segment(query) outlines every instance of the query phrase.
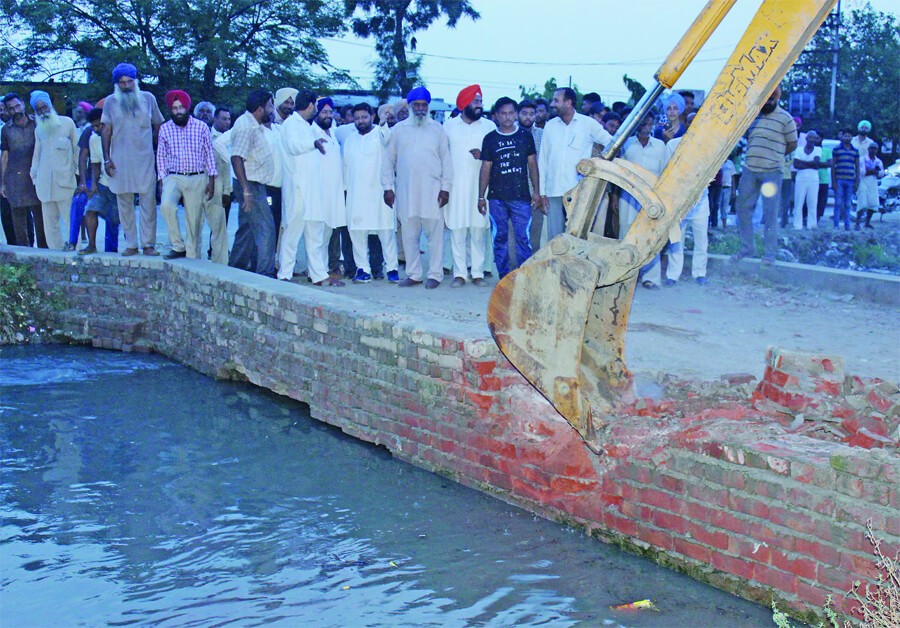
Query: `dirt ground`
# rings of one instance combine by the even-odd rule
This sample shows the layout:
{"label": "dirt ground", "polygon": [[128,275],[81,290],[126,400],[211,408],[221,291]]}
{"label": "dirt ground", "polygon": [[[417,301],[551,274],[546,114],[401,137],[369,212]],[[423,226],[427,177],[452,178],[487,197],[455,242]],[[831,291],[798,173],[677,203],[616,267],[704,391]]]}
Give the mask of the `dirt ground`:
{"label": "dirt ground", "polygon": [[[753,283],[735,283],[710,276],[710,284],[702,288],[689,281],[651,292],[638,286],[629,322],[626,354],[628,366],[638,375],[654,379],[662,372],[692,379],[713,380],[724,374],[740,372],[763,376],[765,352],[768,346],[843,356],[847,372],[865,376],[875,376],[897,382],[900,378],[900,318],[895,308],[866,302],[843,295],[809,291],[791,287],[771,287]],[[449,276],[438,289],[402,288],[381,281],[327,290],[379,304],[392,316],[413,321],[424,316],[479,337],[489,334],[486,317],[487,305],[495,280],[490,280],[491,288],[466,287],[451,289]]]}

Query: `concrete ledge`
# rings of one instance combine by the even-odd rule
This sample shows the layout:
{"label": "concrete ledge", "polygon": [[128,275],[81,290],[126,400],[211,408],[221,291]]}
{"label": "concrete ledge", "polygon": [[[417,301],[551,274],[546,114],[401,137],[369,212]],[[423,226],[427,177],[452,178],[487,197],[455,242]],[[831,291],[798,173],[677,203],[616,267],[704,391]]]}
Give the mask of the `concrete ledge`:
{"label": "concrete ledge", "polygon": [[900,277],[893,275],[839,269],[795,263],[779,262],[771,266],[762,265],[759,259],[748,258],[738,262],[732,262],[729,256],[710,254],[708,265],[709,274],[724,277],[743,277],[763,280],[771,283],[851,295],[862,300],[890,305],[900,305]]}

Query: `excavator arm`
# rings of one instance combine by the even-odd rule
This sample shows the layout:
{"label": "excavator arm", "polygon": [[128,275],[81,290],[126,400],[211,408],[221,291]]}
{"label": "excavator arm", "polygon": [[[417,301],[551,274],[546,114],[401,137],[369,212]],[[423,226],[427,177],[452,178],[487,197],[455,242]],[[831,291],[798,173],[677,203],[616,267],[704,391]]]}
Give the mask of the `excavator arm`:
{"label": "excavator arm", "polygon": [[[595,450],[599,449],[595,435],[615,406],[632,395],[633,381],[624,359],[626,327],[639,270],[659,253],[668,240],[680,240],[679,225],[728,155],[835,4],[837,0],[764,0],[660,177],[637,165],[614,157],[666,87],[670,89],[737,0],[710,0],[656,74],[657,86],[648,91],[622,125],[600,159],[582,160],[577,169],[584,178],[563,200],[568,218],[566,232],[551,240],[518,269],[500,280],[490,299],[488,318],[493,337],[510,362],[540,391]],[[609,182],[627,191],[638,200],[643,208],[622,241],[604,237],[602,225],[593,225],[599,204]]]}

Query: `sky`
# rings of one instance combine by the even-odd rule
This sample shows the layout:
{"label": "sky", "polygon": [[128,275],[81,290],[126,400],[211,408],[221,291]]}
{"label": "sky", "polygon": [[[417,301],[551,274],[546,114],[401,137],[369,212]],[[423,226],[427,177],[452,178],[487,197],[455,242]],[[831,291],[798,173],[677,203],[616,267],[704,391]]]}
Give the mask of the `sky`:
{"label": "sky", "polygon": [[[452,30],[442,21],[417,34],[417,52],[426,54],[421,72],[432,95],[453,103],[459,90],[473,82],[481,85],[487,107],[502,95],[519,99],[519,85],[534,86],[541,92],[545,81],[554,76],[560,86],[575,84],[581,92],[598,92],[606,103],[629,98],[621,76],[627,74],[649,88],[654,84],[653,74],[707,2],[701,0],[469,0],[482,17],[474,22],[466,17]],[[676,84],[679,89],[709,90],[759,6],[762,0],[739,0]],[[342,38],[324,40],[331,64],[348,71],[365,89],[372,86],[373,69],[370,64],[376,60],[373,40],[361,40],[349,34]],[[869,0],[876,10],[897,14],[900,3],[896,0]],[[843,11],[865,3],[861,0],[841,0]]]}

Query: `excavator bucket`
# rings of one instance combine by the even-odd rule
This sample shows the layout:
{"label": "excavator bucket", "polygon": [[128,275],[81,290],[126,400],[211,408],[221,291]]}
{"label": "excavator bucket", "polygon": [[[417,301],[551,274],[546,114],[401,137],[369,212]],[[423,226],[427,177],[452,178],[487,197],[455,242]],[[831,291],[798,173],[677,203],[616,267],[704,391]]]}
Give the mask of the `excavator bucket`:
{"label": "excavator bucket", "polygon": [[[495,341],[512,364],[543,394],[596,452],[600,449],[595,434],[618,404],[633,396],[632,378],[624,359],[627,323],[639,270],[657,255],[668,240],[678,241],[680,222],[694,204],[790,67],[837,0],[764,0],[664,171],[658,178],[643,168],[613,157],[659,94],[671,86],[733,4],[735,0],[711,0],[656,75],[659,83],[640,103],[600,159],[583,160],[577,169],[584,178],[564,199],[568,220],[566,232],[551,240],[518,269],[505,276],[495,288],[489,303],[488,322]],[[643,208],[622,241],[602,237],[603,225],[593,225],[607,183],[613,183],[634,196]]]}

